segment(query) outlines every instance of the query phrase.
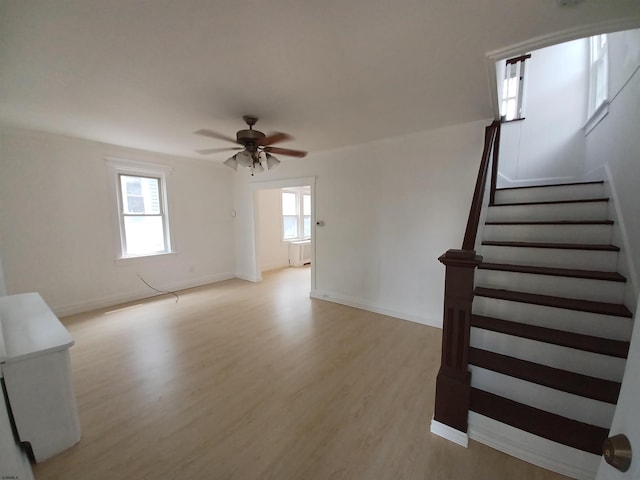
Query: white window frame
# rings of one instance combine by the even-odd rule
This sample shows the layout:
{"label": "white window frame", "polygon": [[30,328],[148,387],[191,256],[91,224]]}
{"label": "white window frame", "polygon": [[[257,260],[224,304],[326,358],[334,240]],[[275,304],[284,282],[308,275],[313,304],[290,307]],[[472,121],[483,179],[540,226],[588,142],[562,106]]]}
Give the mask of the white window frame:
{"label": "white window frame", "polygon": [[[306,186],[301,187],[292,187],[282,188],[280,194],[280,199],[281,203],[280,207],[281,215],[281,236],[283,242],[290,242],[294,241],[307,240],[311,238],[311,227],[310,230],[309,235],[304,236],[304,196],[308,195],[311,202],[312,200],[310,187]],[[296,201],[297,231],[297,237],[285,237],[284,224],[284,217],[282,201],[282,193],[291,193],[296,195]],[[312,204],[310,207],[310,214],[307,215],[312,223]]]}
{"label": "white window frame", "polygon": [[[587,120],[585,124],[585,134],[588,134],[608,113],[609,98],[608,85],[608,39],[606,34],[602,34],[593,36],[589,38],[589,81],[587,113]],[[604,93],[598,98],[598,92]]]}
{"label": "white window frame", "polygon": [[[171,171],[171,167],[159,164],[112,158],[105,159],[109,170],[109,179],[114,215],[114,243],[116,247],[116,260],[123,260],[164,255],[175,253],[173,246],[169,217],[169,190],[168,186]],[[122,175],[128,176],[154,178],[159,180],[160,214],[162,220],[165,250],[144,254],[128,254],[127,251],[124,219],[127,215],[124,211],[122,200],[121,183],[120,179]]]}
{"label": "white window frame", "polygon": [[[517,121],[525,119],[525,104],[524,99],[525,95],[526,79],[525,71],[526,71],[525,63],[527,59],[531,58],[531,54],[527,54],[519,57],[512,58],[505,60],[505,66],[502,90],[502,95],[500,107],[500,113],[503,122]],[[516,107],[514,117],[507,116],[507,106],[510,100],[515,102]],[[514,91],[509,89],[509,80],[513,78],[517,78]],[[510,75],[512,70],[516,74]]]}

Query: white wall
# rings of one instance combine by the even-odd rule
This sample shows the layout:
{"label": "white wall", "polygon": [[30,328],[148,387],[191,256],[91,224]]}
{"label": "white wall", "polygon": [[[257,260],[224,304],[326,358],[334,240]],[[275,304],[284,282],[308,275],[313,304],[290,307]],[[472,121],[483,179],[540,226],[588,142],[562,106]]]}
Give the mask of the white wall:
{"label": "white wall", "polygon": [[638,459],[640,443],[640,415],[638,415],[638,400],[640,396],[640,317],[636,311],[634,322],[633,340],[628,355],[622,385],[616,409],[610,430],[610,436],[625,434],[631,443],[633,457],[630,469],[626,472],[621,472],[606,463],[602,457],[596,478],[598,480],[637,480],[640,476],[640,463]]}
{"label": "white wall", "polygon": [[322,228],[314,225],[315,261],[315,288],[314,295],[429,324],[441,325],[444,281],[444,268],[436,259],[449,248],[460,248],[481,155],[485,126],[491,122],[486,120],[330,151],[315,153],[304,159],[281,158],[282,164],[276,169],[252,178],[247,169],[240,169],[234,176],[234,204],[236,211],[236,263],[238,276],[253,279],[260,278],[255,270],[254,217],[251,183],[299,177],[316,177],[314,196],[315,221],[324,221]]}
{"label": "white wall", "polygon": [[255,193],[256,197],[256,217],[258,226],[257,235],[259,268],[261,272],[284,267],[289,265],[289,243],[282,240],[281,199],[281,189],[269,189],[267,190],[259,190]]}
{"label": "white wall", "polygon": [[500,155],[500,171],[503,176],[498,186],[521,185],[532,183],[567,181],[583,175],[584,143],[583,125],[586,118],[586,106],[588,87],[587,61],[588,57],[588,40],[582,39],[531,52],[531,58],[526,61],[525,83],[525,120],[502,124]]}
{"label": "white wall", "polygon": [[8,295],[7,294],[6,285],[5,280],[1,254],[0,256],[0,296]]}
{"label": "white wall", "polygon": [[[231,178],[227,169],[202,161],[183,159],[55,135],[3,128],[0,132],[0,209],[0,244],[8,294],[38,290],[54,311],[64,314],[108,305],[153,294],[137,277],[138,273],[158,289],[176,289],[234,277],[234,261]],[[169,200],[170,218],[176,254],[115,262],[113,207],[110,200],[108,171],[104,160],[106,156],[165,164],[171,167]]]}
{"label": "white wall", "polygon": [[[638,285],[637,274],[640,270],[640,217],[638,209],[640,202],[640,190],[637,185],[640,174],[640,73],[640,30],[609,34],[609,68],[610,72],[609,95],[609,112],[586,137],[586,167],[589,171],[604,167],[608,171],[611,181],[614,197],[619,213],[618,222],[627,241],[623,247],[630,263],[629,270],[621,273],[631,275],[634,285]],[[634,299],[638,292],[633,292]]]}

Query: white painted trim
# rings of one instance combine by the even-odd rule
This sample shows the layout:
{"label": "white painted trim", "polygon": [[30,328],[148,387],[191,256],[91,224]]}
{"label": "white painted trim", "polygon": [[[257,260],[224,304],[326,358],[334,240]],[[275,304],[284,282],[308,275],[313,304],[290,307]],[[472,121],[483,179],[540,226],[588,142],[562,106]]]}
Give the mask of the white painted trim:
{"label": "white painted trim", "polygon": [[562,183],[570,183],[576,181],[576,177],[545,177],[526,179],[514,180],[499,172],[498,173],[500,180],[498,189],[501,188],[506,188],[505,185],[511,187],[517,187],[537,185],[552,185]]}
{"label": "white painted trim", "polygon": [[589,118],[585,123],[583,127],[584,133],[586,137],[598,124],[601,120],[605,118],[609,111],[609,101],[604,101]]}
{"label": "white painted trim", "polygon": [[261,267],[261,271],[264,272],[290,267],[289,263],[273,263],[271,264],[264,265]]}
{"label": "white painted trim", "polygon": [[586,25],[576,27],[533,38],[510,46],[495,50],[486,53],[487,61],[487,71],[489,78],[490,96],[493,107],[495,120],[500,118],[499,106],[499,101],[497,97],[497,81],[495,65],[496,62],[554,45],[599,34],[634,29],[640,27],[640,16],[634,16],[630,17],[618,19]]}
{"label": "white painted trim", "polygon": [[309,297],[328,301],[388,316],[421,324],[438,328],[442,328],[442,322],[439,318],[438,320],[415,313],[405,312],[392,308],[382,306],[371,302],[367,300],[348,296],[333,292],[321,290],[312,290]]}
{"label": "white painted trim", "polygon": [[260,272],[256,275],[244,272],[236,272],[235,277],[239,279],[255,283],[261,282],[262,280],[262,276]]}
{"label": "white painted trim", "polygon": [[600,461],[600,457],[529,433],[473,412],[469,412],[469,423],[468,436],[472,439],[527,462],[570,477],[581,480],[589,480],[594,478]]}
{"label": "white painted trim", "polygon": [[[608,163],[604,165],[604,170],[606,179],[605,184],[605,188],[612,202],[610,200],[608,207],[610,211],[610,216],[614,216],[614,229],[619,232],[622,245],[618,245],[622,248],[618,255],[617,271],[621,271],[628,276],[628,280],[625,292],[625,305],[633,312],[637,307],[636,303],[637,298],[638,278],[633,262],[629,261],[629,256],[632,252],[629,245],[627,231],[624,219],[619,208],[620,203],[611,172]],[[625,262],[624,266],[621,266],[621,262]]]}
{"label": "white painted trim", "polygon": [[469,438],[468,433],[462,432],[447,425],[432,419],[430,425],[430,431],[434,434],[446,439],[463,447],[468,449],[468,442]]}
{"label": "white painted trim", "polygon": [[[52,307],[52,309],[57,316],[66,316],[97,309],[109,307],[128,302],[149,298],[167,294],[154,292],[145,286],[144,289],[136,290],[135,292],[131,292],[86,300],[76,303]],[[166,291],[178,291],[186,289],[211,284],[237,277],[232,273],[221,273],[204,276],[194,279],[188,280],[160,286],[159,289]]]}

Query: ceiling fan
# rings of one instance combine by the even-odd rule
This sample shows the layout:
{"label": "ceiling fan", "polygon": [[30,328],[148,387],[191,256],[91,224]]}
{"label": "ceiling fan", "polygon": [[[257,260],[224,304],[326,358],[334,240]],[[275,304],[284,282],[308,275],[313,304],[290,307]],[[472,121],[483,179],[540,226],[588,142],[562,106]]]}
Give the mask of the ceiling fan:
{"label": "ceiling fan", "polygon": [[258,120],[258,116],[244,115],[243,119],[248,125],[249,129],[239,130],[236,134],[236,139],[207,129],[201,129],[193,133],[200,135],[232,142],[243,147],[234,147],[212,148],[199,150],[195,152],[205,155],[225,151],[241,150],[223,163],[237,171],[238,166],[251,168],[251,176],[256,172],[263,172],[265,165],[269,170],[281,163],[273,154],[302,158],[306,156],[306,151],[288,149],[271,146],[277,143],[294,139],[290,135],[280,132],[272,132],[267,135],[252,128]]}

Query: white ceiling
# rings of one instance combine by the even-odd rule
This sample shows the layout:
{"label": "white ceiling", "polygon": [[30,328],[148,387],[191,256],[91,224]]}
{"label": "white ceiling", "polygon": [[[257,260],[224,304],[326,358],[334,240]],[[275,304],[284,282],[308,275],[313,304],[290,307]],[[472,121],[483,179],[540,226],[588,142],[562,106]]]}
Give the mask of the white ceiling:
{"label": "white ceiling", "polygon": [[[0,0],[0,123],[177,155],[197,157],[193,149],[229,146],[225,142],[193,135],[196,129],[207,128],[231,135],[244,126],[241,116],[248,113],[260,116],[257,129],[289,132],[297,138],[279,146],[314,151],[492,117],[486,53],[538,37],[582,26],[640,17],[640,0],[589,0],[572,7],[559,7],[557,0],[53,0]],[[224,161],[224,153],[209,158]]]}

